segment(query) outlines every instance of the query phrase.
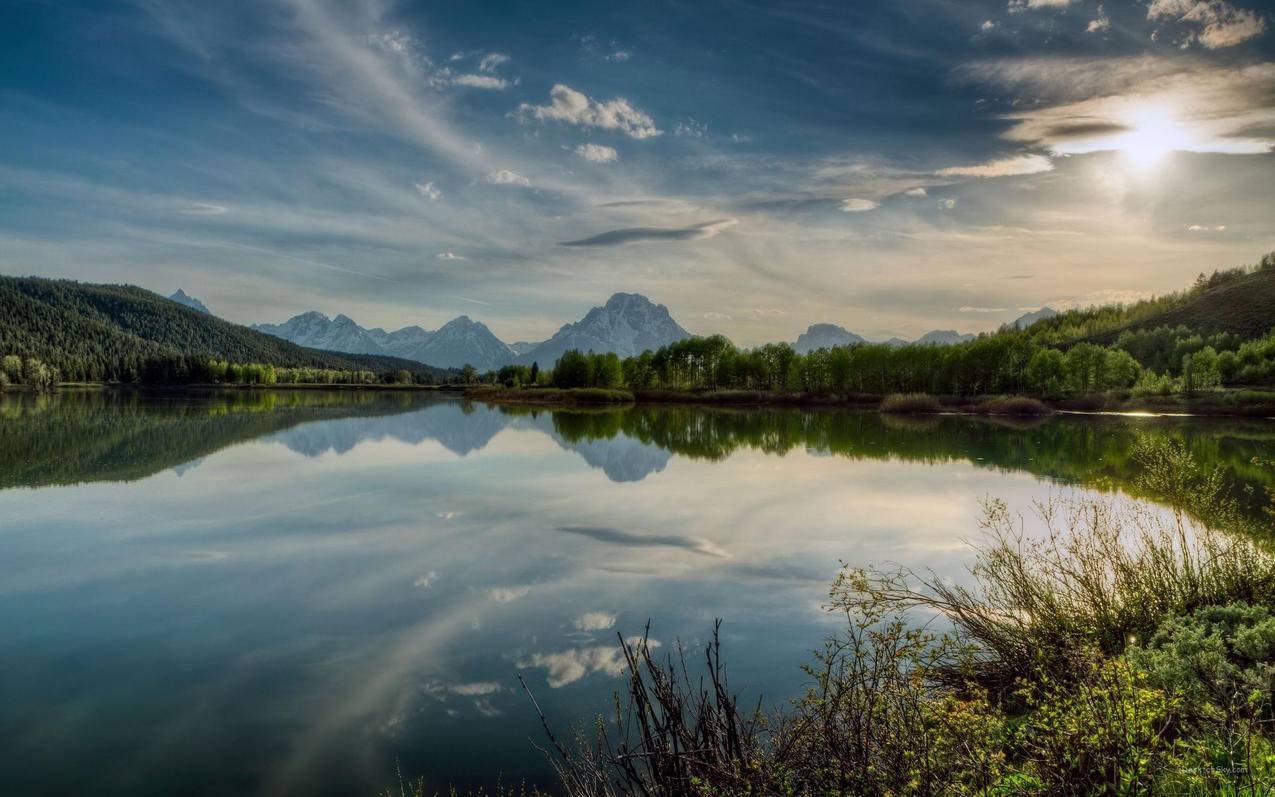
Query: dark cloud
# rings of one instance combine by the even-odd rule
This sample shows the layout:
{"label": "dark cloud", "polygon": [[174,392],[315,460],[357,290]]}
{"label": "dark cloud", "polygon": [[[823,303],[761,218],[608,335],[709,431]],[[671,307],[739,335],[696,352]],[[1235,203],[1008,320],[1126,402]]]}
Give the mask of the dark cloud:
{"label": "dark cloud", "polygon": [[676,241],[695,240],[712,237],[724,229],[735,224],[736,219],[719,219],[683,227],[637,227],[616,229],[581,239],[563,242],[559,245],[570,247],[606,247],[646,241]]}
{"label": "dark cloud", "polygon": [[1055,139],[1084,138],[1121,133],[1133,130],[1130,126],[1114,122],[1096,120],[1057,124],[1046,129],[1046,134]]}
{"label": "dark cloud", "polygon": [[628,532],[610,527],[584,526],[561,526],[558,530],[567,533],[586,537],[604,543],[629,547],[675,547],[715,557],[726,557],[725,553],[703,540],[691,537],[672,535],[650,535]]}

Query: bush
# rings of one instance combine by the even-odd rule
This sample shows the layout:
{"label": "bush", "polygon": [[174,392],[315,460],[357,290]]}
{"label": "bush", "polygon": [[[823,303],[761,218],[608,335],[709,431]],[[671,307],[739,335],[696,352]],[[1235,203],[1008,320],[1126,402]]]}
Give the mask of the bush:
{"label": "bush", "polygon": [[972,411],[979,414],[1025,416],[1037,416],[1051,414],[1052,410],[1039,399],[1017,396],[988,399],[973,407]]}
{"label": "bush", "polygon": [[1186,616],[1170,617],[1142,645],[1129,651],[1130,660],[1147,672],[1152,682],[1169,692],[1182,696],[1194,719],[1207,723],[1230,723],[1240,717],[1255,718],[1270,711],[1275,667],[1275,618],[1267,607],[1236,602],[1223,606],[1203,607]]}
{"label": "bush", "polygon": [[906,414],[935,414],[944,412],[944,408],[936,398],[927,394],[915,393],[911,394],[893,394],[885,397],[881,402],[879,409],[883,413]]}
{"label": "bush", "polygon": [[1018,743],[1039,793],[1052,795],[1149,794],[1170,768],[1173,746],[1169,735],[1176,705],[1165,693],[1148,685],[1146,676],[1121,658],[1109,659],[1092,649],[1080,651],[1073,661],[1075,669],[1069,683],[1059,683],[1042,674],[1021,692],[1029,711],[1019,730]]}

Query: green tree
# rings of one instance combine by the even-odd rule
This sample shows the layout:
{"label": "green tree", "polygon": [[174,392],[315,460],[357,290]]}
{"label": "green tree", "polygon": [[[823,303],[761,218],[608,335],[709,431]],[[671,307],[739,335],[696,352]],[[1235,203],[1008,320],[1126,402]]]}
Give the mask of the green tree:
{"label": "green tree", "polygon": [[552,382],[555,387],[570,389],[575,388],[588,387],[590,378],[590,366],[589,359],[578,350],[572,349],[565,352],[556,363],[553,371]]}

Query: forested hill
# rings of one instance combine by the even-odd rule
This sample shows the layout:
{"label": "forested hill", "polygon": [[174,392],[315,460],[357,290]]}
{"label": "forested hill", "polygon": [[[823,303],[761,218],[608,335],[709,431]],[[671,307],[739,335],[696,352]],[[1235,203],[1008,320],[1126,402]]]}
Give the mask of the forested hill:
{"label": "forested hill", "polygon": [[440,380],[449,373],[414,361],[384,356],[348,354],[305,348],[189,308],[136,286],[87,284],[70,281],[0,276],[0,355],[11,354],[38,358],[57,367],[65,379],[133,379],[148,360],[171,358],[217,358],[239,363],[263,363],[278,366],[386,373],[407,370],[421,379]]}
{"label": "forested hill", "polygon": [[1160,297],[1125,305],[1110,305],[1072,310],[1038,322],[1031,327],[1032,336],[1042,343],[1057,344],[1087,342],[1105,345],[1116,343],[1123,333],[1146,333],[1154,329],[1186,327],[1192,333],[1206,338],[1218,335],[1234,336],[1240,340],[1249,340],[1263,336],[1275,327],[1275,252],[1264,256],[1255,266],[1216,271],[1209,275],[1202,274],[1190,288]]}

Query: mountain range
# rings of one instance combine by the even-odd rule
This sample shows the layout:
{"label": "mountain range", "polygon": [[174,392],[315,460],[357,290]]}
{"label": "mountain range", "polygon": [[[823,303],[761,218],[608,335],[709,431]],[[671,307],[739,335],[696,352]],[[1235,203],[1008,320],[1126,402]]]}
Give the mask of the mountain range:
{"label": "mountain range", "polygon": [[[332,318],[313,310],[276,324],[255,324],[252,328],[305,347],[354,354],[372,354],[405,358],[443,368],[458,368],[468,364],[482,372],[512,364],[529,365],[535,362],[548,366],[556,362],[567,350],[613,352],[625,358],[693,336],[672,318],[667,308],[637,293],[615,293],[604,304],[590,309],[581,320],[564,325],[547,341],[504,343],[484,324],[462,315],[431,331],[415,325],[388,332],[381,328],[365,328],[344,314]],[[812,324],[791,346],[802,355],[816,349],[870,342],[865,338],[833,323]],[[974,339],[976,334],[934,329],[912,342],[896,337],[882,342],[896,347],[912,343],[940,345],[959,343]],[[1051,308],[1024,315],[1009,325],[1021,327],[1056,314]],[[198,302],[180,291],[171,298],[184,304]]]}
{"label": "mountain range", "polygon": [[[838,325],[827,323],[813,324],[790,345],[797,353],[806,354],[817,349],[871,342],[861,336]],[[912,342],[895,336],[880,342],[890,346],[902,346],[911,344],[932,345],[948,345],[967,342],[978,337],[973,333],[960,333],[954,330],[931,330]],[[1058,312],[1048,307],[1044,307],[1036,311],[1026,313],[1004,326],[1024,329],[1037,321],[1055,316]]]}
{"label": "mountain range", "polygon": [[331,319],[313,310],[278,324],[257,324],[253,329],[308,347],[350,353],[386,355],[411,359],[439,367],[462,367],[468,363],[480,371],[493,370],[509,364],[554,363],[569,349],[615,353],[626,357],[691,337],[690,333],[675,322],[664,305],[656,305],[640,294],[615,293],[603,306],[594,307],[579,321],[563,325],[551,338],[540,342],[503,343],[482,323],[461,315],[433,332],[414,325],[390,332],[380,328],[364,328],[344,314]]}

